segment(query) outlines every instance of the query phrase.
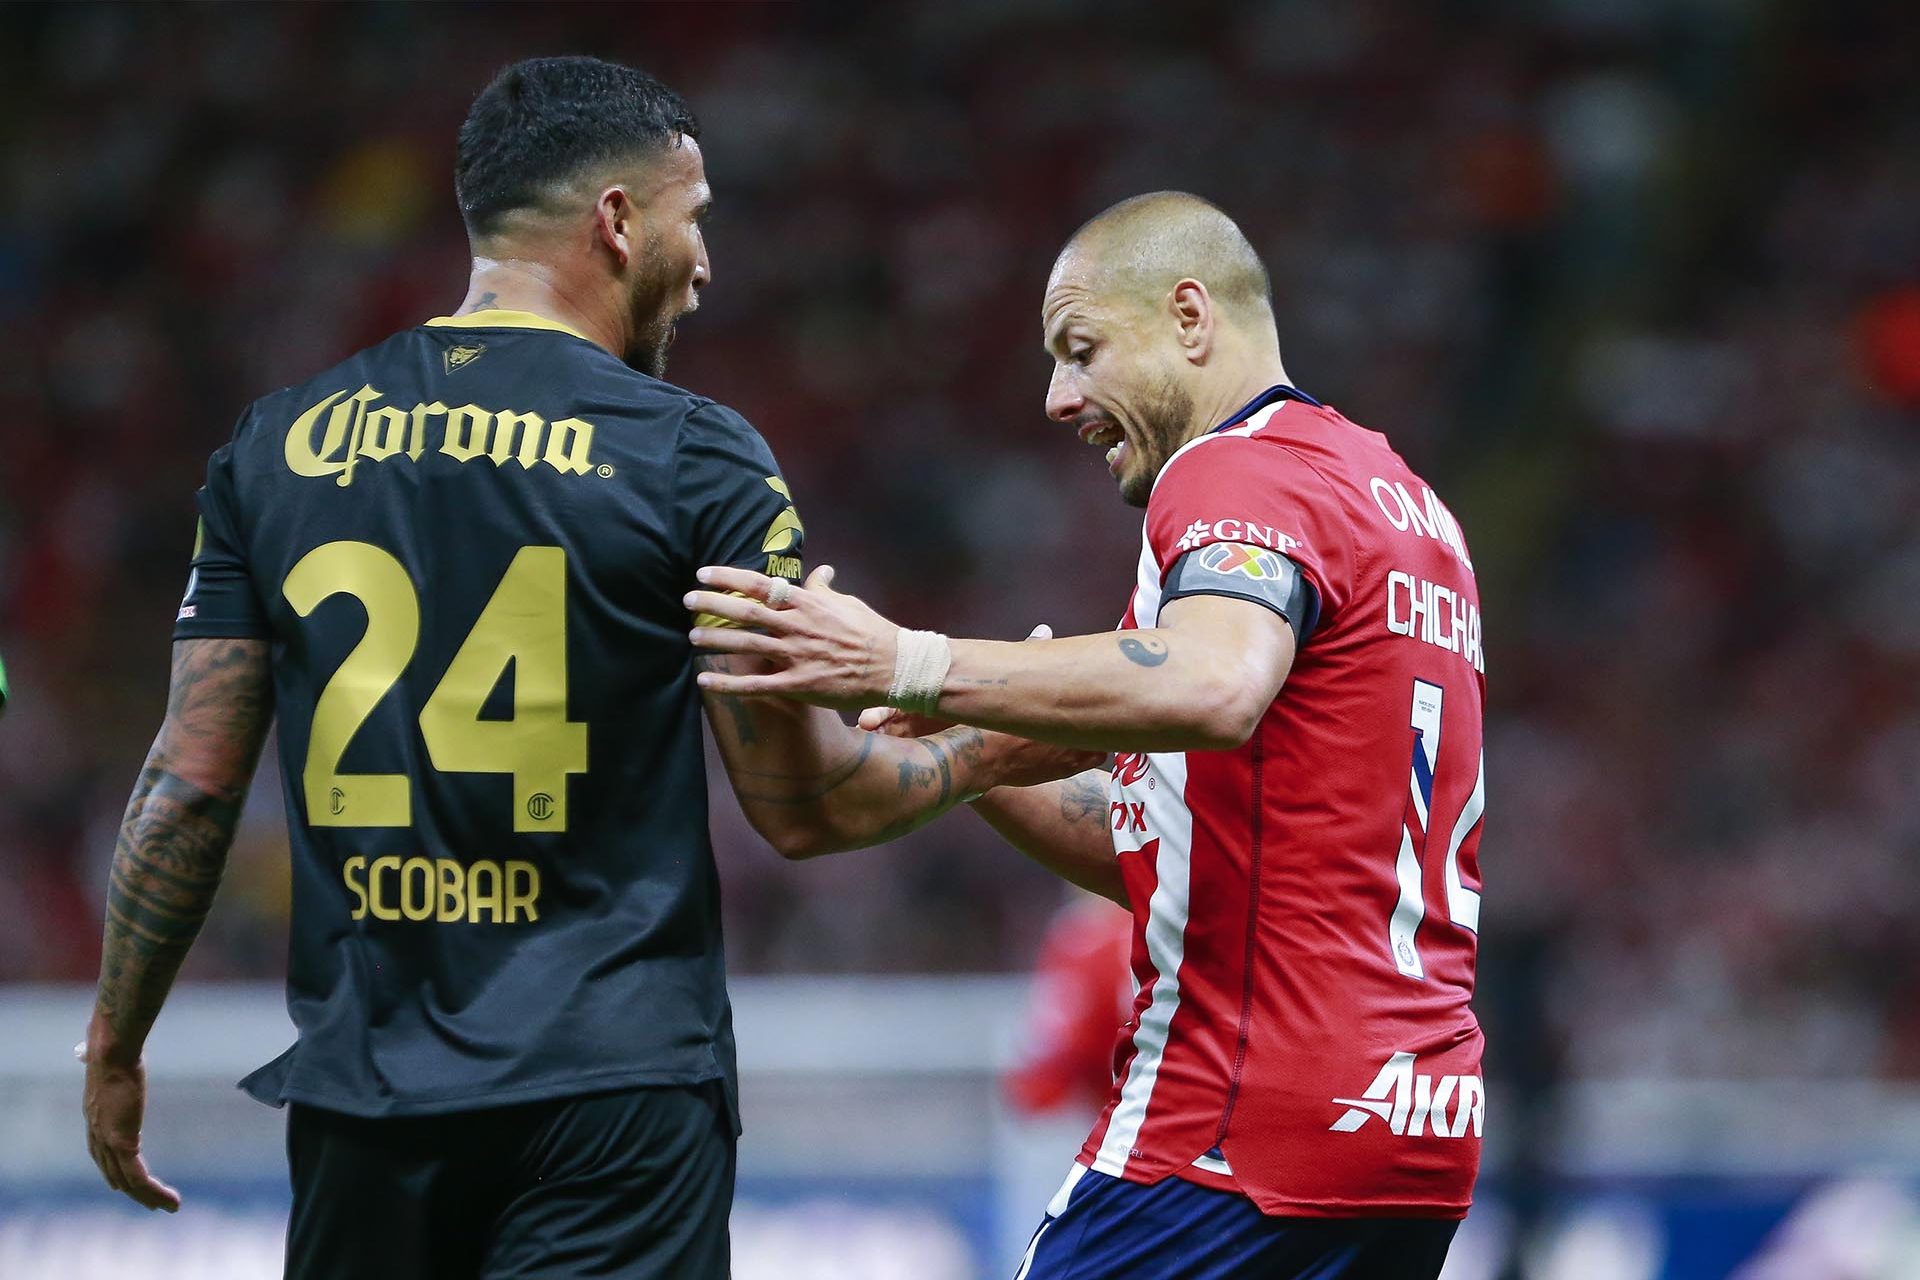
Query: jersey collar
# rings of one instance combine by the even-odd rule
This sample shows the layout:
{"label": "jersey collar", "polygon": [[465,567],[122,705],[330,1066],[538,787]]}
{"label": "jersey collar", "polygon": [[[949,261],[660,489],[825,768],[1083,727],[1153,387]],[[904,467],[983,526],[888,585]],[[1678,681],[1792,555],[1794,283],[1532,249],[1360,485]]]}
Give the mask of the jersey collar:
{"label": "jersey collar", "polygon": [[1276,384],[1262,392],[1207,433],[1211,434],[1228,429],[1244,422],[1260,410],[1273,404],[1288,400],[1295,400],[1317,408],[1323,408],[1324,404],[1313,397],[1287,384]]}
{"label": "jersey collar", "polygon": [[571,327],[550,318],[529,312],[504,309],[486,309],[460,315],[435,317],[423,322],[429,327],[457,327],[517,328],[555,331],[588,341],[585,335]]}

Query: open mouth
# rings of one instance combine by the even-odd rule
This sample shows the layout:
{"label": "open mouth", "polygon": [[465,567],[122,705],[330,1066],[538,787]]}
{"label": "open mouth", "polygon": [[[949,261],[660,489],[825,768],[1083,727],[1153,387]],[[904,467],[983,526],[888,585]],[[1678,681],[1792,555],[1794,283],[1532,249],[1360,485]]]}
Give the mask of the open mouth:
{"label": "open mouth", "polygon": [[1079,435],[1084,443],[1106,450],[1106,459],[1111,470],[1117,473],[1120,462],[1127,450],[1125,433],[1117,424],[1104,420],[1087,424],[1080,429]]}

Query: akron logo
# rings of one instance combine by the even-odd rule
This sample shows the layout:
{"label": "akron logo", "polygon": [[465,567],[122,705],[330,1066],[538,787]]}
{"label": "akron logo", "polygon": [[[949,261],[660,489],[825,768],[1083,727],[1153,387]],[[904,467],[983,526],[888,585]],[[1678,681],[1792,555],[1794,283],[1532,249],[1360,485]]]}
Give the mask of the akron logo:
{"label": "akron logo", "polygon": [[1239,544],[1217,543],[1201,551],[1199,559],[1201,567],[1218,574],[1231,574],[1258,581],[1269,581],[1285,578],[1288,569],[1284,561],[1273,553]]}
{"label": "akron logo", "polygon": [[1378,1118],[1394,1136],[1451,1138],[1482,1137],[1486,1093],[1478,1075],[1444,1075],[1437,1077],[1415,1071],[1416,1054],[1400,1051],[1392,1055],[1361,1098],[1333,1098],[1333,1104],[1347,1108],[1329,1127],[1331,1132],[1354,1133]]}

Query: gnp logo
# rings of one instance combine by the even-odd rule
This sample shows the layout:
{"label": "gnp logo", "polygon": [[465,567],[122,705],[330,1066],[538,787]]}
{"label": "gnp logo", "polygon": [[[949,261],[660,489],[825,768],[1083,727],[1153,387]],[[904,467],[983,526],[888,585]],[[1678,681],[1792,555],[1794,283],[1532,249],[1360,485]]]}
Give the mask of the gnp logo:
{"label": "gnp logo", "polygon": [[1402,1052],[1393,1054],[1361,1098],[1333,1098],[1334,1104],[1349,1108],[1329,1127],[1331,1132],[1350,1133],[1362,1129],[1372,1118],[1382,1119],[1394,1135],[1418,1137],[1426,1135],[1430,1125],[1433,1137],[1460,1138],[1470,1129],[1473,1137],[1482,1137],[1485,1097],[1481,1077],[1445,1075],[1438,1078],[1414,1072],[1415,1054]]}
{"label": "gnp logo", "polygon": [[1115,756],[1113,777],[1123,787],[1137,784],[1146,777],[1149,765],[1148,756],[1144,753],[1122,753]]}
{"label": "gnp logo", "polygon": [[1285,553],[1302,546],[1298,540],[1269,526],[1249,520],[1230,519],[1212,521],[1196,520],[1191,523],[1176,544],[1177,551],[1186,552],[1211,542],[1232,542],[1243,543]]}

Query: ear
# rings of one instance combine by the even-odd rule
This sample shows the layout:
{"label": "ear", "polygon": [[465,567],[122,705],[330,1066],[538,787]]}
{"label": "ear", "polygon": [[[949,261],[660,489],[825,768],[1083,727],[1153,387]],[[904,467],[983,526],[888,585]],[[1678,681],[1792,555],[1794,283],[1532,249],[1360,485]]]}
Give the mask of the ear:
{"label": "ear", "polygon": [[640,208],[623,186],[615,185],[602,190],[594,205],[596,239],[612,253],[618,266],[625,268],[643,240]]}
{"label": "ear", "polygon": [[1175,286],[1169,298],[1169,309],[1178,327],[1178,340],[1189,363],[1202,364],[1209,358],[1214,343],[1216,315],[1211,298],[1203,284],[1193,278],[1185,278]]}

